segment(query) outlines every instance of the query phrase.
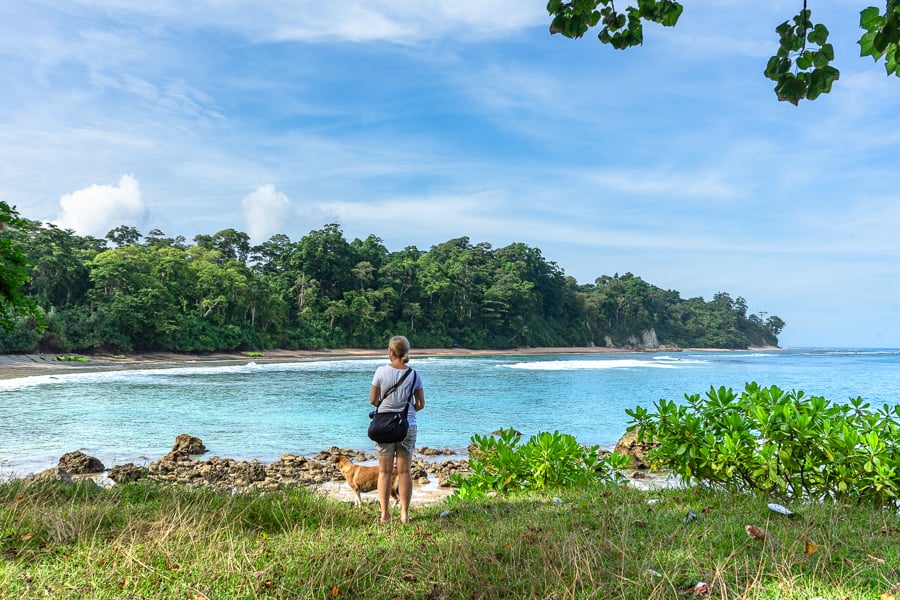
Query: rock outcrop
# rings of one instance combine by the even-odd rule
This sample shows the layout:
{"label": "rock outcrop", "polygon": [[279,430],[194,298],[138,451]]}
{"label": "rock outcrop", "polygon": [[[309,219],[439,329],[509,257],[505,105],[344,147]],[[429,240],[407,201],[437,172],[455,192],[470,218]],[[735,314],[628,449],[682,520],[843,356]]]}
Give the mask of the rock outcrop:
{"label": "rock outcrop", "polygon": [[[276,461],[265,465],[256,460],[244,461],[214,456],[204,461],[192,460],[189,454],[177,451],[183,444],[176,439],[176,446],[169,454],[151,463],[145,468],[128,465],[110,472],[110,478],[117,482],[120,477],[127,481],[145,477],[154,480],[225,489],[274,489],[287,485],[315,486],[334,481],[343,481],[343,477],[333,460],[337,455],[345,455],[355,462],[373,461],[376,457],[357,450],[335,447],[320,452],[313,458],[285,453]],[[435,462],[416,456],[411,460],[411,472],[414,483],[427,483],[430,474],[437,478],[440,486],[448,486],[451,474],[467,472],[466,460]],[[425,456],[453,455],[452,451],[421,448],[417,451]],[[202,440],[186,436],[197,443],[190,447],[202,446]]]}
{"label": "rock outcrop", "polygon": [[85,454],[80,451],[73,451],[65,454],[59,459],[57,467],[61,470],[71,474],[77,474],[75,475],[100,473],[106,470],[102,462],[96,458]]}
{"label": "rock outcrop", "polygon": [[181,434],[176,437],[175,442],[171,451],[164,457],[168,460],[178,460],[183,458],[187,458],[193,455],[199,455],[205,453],[207,450],[200,438],[195,437],[188,434]]}
{"label": "rock outcrop", "polygon": [[147,476],[149,468],[135,465],[132,462],[127,464],[119,465],[113,467],[108,471],[107,476],[116,483],[124,483],[130,481],[137,481]]}
{"label": "rock outcrop", "polygon": [[64,470],[58,467],[52,467],[38,473],[29,475],[24,479],[30,483],[39,482],[57,481],[67,484],[73,483],[73,478],[71,474]]}
{"label": "rock outcrop", "polygon": [[468,462],[465,460],[448,460],[434,463],[427,463],[429,467],[428,473],[436,477],[440,487],[452,487],[451,478],[454,475],[464,475],[469,473]]}
{"label": "rock outcrop", "polygon": [[[316,486],[345,480],[333,460],[337,455],[345,455],[355,462],[374,461],[375,455],[345,448],[332,447],[319,453],[313,458],[286,453],[270,464],[263,464],[256,460],[247,461],[213,456],[206,460],[196,460],[191,457],[207,451],[201,439],[182,433],[176,440],[171,452],[143,467],[130,463],[115,466],[106,473],[109,478],[118,484],[143,479],[234,491],[248,489],[275,489],[289,485]],[[421,484],[429,483],[429,475],[436,478],[440,487],[450,486],[450,477],[455,474],[465,474],[469,468],[466,460],[435,461],[434,457],[455,454],[450,450],[441,450],[422,447],[411,460],[412,481]],[[27,478],[31,480],[58,480],[71,483],[74,474],[102,473],[105,469],[100,461],[77,451],[68,453],[61,458],[58,466]]]}
{"label": "rock outcrop", "polygon": [[625,455],[631,457],[631,469],[649,469],[650,465],[646,458],[647,452],[659,445],[655,443],[639,442],[637,430],[633,430],[625,433],[615,446],[615,452],[621,455]]}

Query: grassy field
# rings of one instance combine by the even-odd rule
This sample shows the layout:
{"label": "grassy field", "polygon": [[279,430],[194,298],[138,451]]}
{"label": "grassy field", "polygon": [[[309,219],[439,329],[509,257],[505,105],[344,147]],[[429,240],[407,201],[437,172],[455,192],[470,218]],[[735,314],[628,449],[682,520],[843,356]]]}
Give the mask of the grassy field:
{"label": "grassy field", "polygon": [[[608,487],[466,502],[452,500],[414,509],[410,523],[378,524],[376,504],[361,507],[314,494],[301,488],[265,493],[231,494],[146,483],[123,484],[105,490],[88,484],[31,484],[15,481],[0,485],[0,598],[130,598],[203,600],[264,598],[466,599],[682,598],[843,599],[900,597],[900,521],[896,512],[859,506],[816,504],[789,507],[798,513],[790,519],[767,508],[768,499],[706,492],[698,488],[645,492],[629,487]],[[765,532],[765,539],[750,538],[745,527],[752,524]]]}

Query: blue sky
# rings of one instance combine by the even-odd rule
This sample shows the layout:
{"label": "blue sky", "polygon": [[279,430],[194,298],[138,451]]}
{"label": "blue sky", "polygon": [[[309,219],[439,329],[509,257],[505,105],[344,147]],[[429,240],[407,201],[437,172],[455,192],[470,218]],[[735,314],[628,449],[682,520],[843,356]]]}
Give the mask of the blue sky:
{"label": "blue sky", "polygon": [[620,52],[598,43],[593,32],[580,41],[549,35],[543,0],[347,0],[343,2],[267,1],[0,0],[0,196],[24,216],[100,237],[119,224],[191,238],[229,228],[248,232],[256,243],[283,232],[295,240],[328,223],[339,223],[348,239],[376,234],[392,252],[413,244],[423,250],[461,235],[497,247],[524,241],[583,284],[605,274],[630,272],[657,286],[708,300],[720,290],[746,299],[750,310],[784,318],[783,346],[899,347],[900,331],[900,79],[886,77],[883,64],[858,57],[858,13],[871,2],[813,0],[813,21],[828,25],[842,75],[831,94],[797,107],[778,102],[761,71],[778,46],[774,28],[798,12],[802,1],[689,0],[677,28],[646,27],[644,46]]}

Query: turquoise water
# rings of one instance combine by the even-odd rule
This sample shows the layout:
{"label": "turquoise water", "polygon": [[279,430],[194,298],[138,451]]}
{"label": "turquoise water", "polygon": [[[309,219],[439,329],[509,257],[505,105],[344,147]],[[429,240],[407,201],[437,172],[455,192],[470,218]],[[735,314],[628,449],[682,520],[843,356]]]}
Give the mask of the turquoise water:
{"label": "turquoise water", "polygon": [[[366,435],[369,389],[372,373],[386,359],[378,358],[212,367],[208,366],[59,375],[0,380],[0,476],[33,472],[55,465],[62,453],[79,449],[101,459],[107,467],[128,462],[146,463],[168,453],[178,433],[200,436],[213,456],[274,461],[283,453],[310,454],[334,446],[372,450]],[[750,381],[823,396],[838,403],[859,395],[875,405],[900,403],[900,350],[784,350],[780,351],[642,353],[521,356],[415,358],[411,362],[425,381],[427,406],[419,416],[419,445],[463,451],[473,434],[486,434],[502,427],[514,427],[526,435],[555,430],[575,435],[581,443],[612,447],[625,430],[629,419],[623,410],[638,405],[650,406],[658,399],[682,400],[685,393],[704,393],[710,386],[740,389]]]}

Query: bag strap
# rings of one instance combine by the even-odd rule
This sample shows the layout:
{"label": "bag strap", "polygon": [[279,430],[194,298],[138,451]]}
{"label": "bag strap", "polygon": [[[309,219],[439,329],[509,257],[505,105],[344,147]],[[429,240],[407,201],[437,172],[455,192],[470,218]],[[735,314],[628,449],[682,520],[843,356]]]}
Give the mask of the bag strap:
{"label": "bag strap", "polygon": [[402,412],[404,418],[407,417],[410,406],[415,394],[415,378],[417,377],[417,373],[414,373],[414,379],[412,387],[407,401],[403,411]]}
{"label": "bag strap", "polygon": [[[402,375],[400,379],[383,394],[379,403],[376,407],[376,414],[380,406],[383,402],[390,394],[394,392],[397,387],[400,386],[413,370],[411,368],[407,368],[406,372]],[[407,411],[408,409],[408,402],[407,404]]]}

